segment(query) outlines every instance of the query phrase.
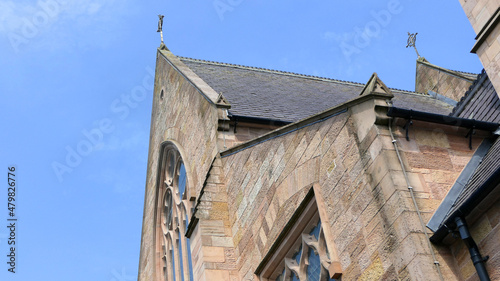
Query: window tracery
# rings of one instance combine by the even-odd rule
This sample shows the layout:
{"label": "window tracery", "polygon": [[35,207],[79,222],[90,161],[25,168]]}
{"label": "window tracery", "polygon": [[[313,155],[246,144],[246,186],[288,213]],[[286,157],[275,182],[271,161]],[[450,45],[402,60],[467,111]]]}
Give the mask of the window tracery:
{"label": "window tracery", "polygon": [[[282,232],[261,263],[258,267],[255,273],[259,275],[261,281],[324,281],[341,280],[341,270],[339,260],[334,248],[329,248],[328,245],[334,242],[326,239],[330,234],[326,235],[319,212],[317,203],[312,188],[311,190],[290,220],[284,228]],[[333,253],[328,249],[333,249]]]}
{"label": "window tracery", "polygon": [[157,272],[158,280],[173,281],[193,281],[193,264],[192,264],[190,239],[185,236],[191,214],[191,201],[187,199],[187,178],[185,166],[181,156],[179,152],[173,144],[167,144],[163,149],[160,158],[160,163],[158,187],[158,199],[156,215],[157,219],[156,235],[158,266]]}
{"label": "window tracery", "polygon": [[331,263],[328,250],[326,246],[325,238],[320,219],[317,218],[311,222],[315,222],[315,224],[310,224],[305,228],[298,241],[296,241],[295,246],[299,250],[293,251],[291,257],[287,257],[284,259],[283,270],[279,276],[273,280],[280,281],[290,280],[295,281],[300,281],[304,280],[311,281],[324,281],[337,280],[329,277],[328,267],[329,267]]}

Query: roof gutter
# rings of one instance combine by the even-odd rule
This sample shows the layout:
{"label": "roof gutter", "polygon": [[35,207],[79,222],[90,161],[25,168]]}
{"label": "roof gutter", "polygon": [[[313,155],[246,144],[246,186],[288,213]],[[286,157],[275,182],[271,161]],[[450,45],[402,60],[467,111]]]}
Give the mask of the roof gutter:
{"label": "roof gutter", "polygon": [[472,129],[476,129],[488,131],[493,132],[497,130],[500,125],[496,123],[482,121],[451,116],[411,110],[395,107],[390,107],[387,115],[391,117],[398,117],[407,119],[423,121],[427,122],[447,125],[460,127]]}
{"label": "roof gutter", "polygon": [[229,111],[228,117],[229,117],[231,121],[240,122],[244,122],[260,124],[271,125],[280,126],[284,126],[292,123],[294,122],[275,119],[264,118],[258,117],[253,117],[237,115],[231,114]]}

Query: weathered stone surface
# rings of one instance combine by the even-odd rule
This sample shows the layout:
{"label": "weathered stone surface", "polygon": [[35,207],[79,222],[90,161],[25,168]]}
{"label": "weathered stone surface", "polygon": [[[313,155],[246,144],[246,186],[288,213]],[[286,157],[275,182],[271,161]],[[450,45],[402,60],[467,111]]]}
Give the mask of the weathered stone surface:
{"label": "weathered stone surface", "polygon": [[[190,83],[166,62],[163,57],[159,57],[158,62],[149,157],[141,251],[140,280],[154,280],[154,275],[159,266],[156,249],[156,241],[153,241],[156,200],[156,184],[159,149],[162,141],[171,140],[178,146],[187,168],[190,202],[196,202],[194,217],[199,220],[191,236],[191,247],[196,280],[260,280],[254,273],[257,267],[268,253],[310,190],[314,190],[324,233],[328,234],[327,247],[341,267],[343,280],[438,280],[431,251],[436,253],[447,280],[465,280],[473,277],[465,247],[456,242],[446,251],[434,246],[429,249],[424,233],[429,232],[420,222],[407,185],[412,187],[418,209],[425,223],[436,209],[473,153],[460,133],[421,123],[412,125],[409,142],[405,138],[405,132],[400,126],[392,125],[402,164],[399,160],[387,125],[375,125],[374,104],[385,103],[386,97],[375,97],[355,105],[355,110],[348,110],[333,117],[304,123],[280,135],[280,128],[254,143],[244,143],[269,132],[275,128],[248,124],[238,124],[236,132],[219,129],[221,112],[211,101],[211,95],[203,97],[192,84],[199,82],[201,88],[206,87],[186,70],[185,74],[191,79]],[[479,246],[486,249],[499,247],[499,208],[497,203],[482,218],[477,220],[471,228]],[[499,263],[500,255],[492,250],[486,250],[495,265]],[[238,144],[233,154],[218,153],[224,149]],[[444,79],[440,86],[451,85],[453,81]],[[163,89],[165,93],[163,102],[157,95]],[[480,142],[480,137],[474,137],[474,149]],[[281,245],[292,245],[295,241],[283,241]],[[407,172],[408,183],[403,171]],[[180,71],[185,70],[179,63]],[[499,274],[495,268],[493,274]]]}
{"label": "weathered stone surface", "polygon": [[421,93],[428,93],[429,90],[457,101],[459,101],[462,96],[471,85],[473,81],[473,77],[459,72],[453,71],[436,66],[428,62],[425,59],[421,58],[417,61],[416,80],[415,91]]}

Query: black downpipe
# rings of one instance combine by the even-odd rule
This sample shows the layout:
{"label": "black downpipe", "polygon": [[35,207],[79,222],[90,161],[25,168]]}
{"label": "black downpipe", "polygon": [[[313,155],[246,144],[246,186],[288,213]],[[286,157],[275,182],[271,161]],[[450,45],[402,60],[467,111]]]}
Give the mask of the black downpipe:
{"label": "black downpipe", "polygon": [[488,273],[485,266],[485,262],[489,257],[483,258],[480,253],[477,245],[470,234],[466,222],[459,216],[454,219],[461,238],[464,242],[468,248],[470,253],[471,259],[476,269],[480,281],[490,281]]}

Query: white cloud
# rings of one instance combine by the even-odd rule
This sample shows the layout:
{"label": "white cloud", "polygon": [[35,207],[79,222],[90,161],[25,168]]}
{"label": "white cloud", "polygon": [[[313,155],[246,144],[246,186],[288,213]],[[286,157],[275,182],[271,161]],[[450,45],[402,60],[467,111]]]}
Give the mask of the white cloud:
{"label": "white cloud", "polygon": [[146,148],[148,147],[149,136],[147,132],[143,130],[144,128],[143,124],[134,121],[133,122],[122,123],[118,125],[122,128],[111,134],[105,135],[103,145],[99,146],[98,150],[105,151],[131,152]]}
{"label": "white cloud", "polygon": [[8,0],[0,2],[0,34],[7,36],[11,46],[16,51],[20,51],[29,46],[36,45],[37,49],[41,47],[50,49],[75,46],[84,47],[107,47],[118,32],[110,32],[110,29],[119,27],[123,16],[127,10],[128,1],[106,0],[102,1],[92,0],[61,0],[19,1]]}

